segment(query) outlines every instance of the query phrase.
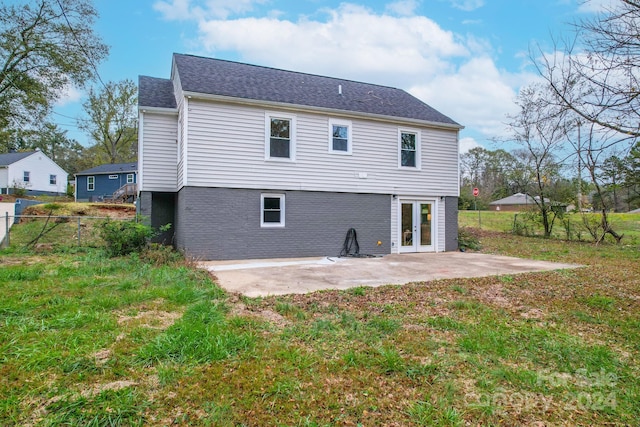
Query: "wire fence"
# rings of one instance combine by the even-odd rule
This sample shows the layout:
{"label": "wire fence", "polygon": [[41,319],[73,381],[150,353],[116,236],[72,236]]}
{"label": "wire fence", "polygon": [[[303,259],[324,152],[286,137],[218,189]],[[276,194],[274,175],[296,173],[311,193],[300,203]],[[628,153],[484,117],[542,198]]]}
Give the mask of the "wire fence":
{"label": "wire fence", "polygon": [[104,246],[104,241],[100,235],[100,225],[106,221],[136,221],[136,219],[89,216],[28,215],[12,216],[7,214],[1,219],[0,232],[0,247],[59,247],[71,246],[94,247]]}

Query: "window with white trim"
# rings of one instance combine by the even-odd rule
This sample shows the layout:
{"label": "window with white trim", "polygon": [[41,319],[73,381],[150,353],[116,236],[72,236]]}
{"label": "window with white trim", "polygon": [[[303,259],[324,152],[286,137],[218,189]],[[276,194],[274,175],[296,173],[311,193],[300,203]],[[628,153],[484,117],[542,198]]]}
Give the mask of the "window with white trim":
{"label": "window with white trim", "polygon": [[329,121],[329,153],[346,154],[351,154],[352,148],[351,125],[350,121],[331,119]]}
{"label": "window with white trim", "polygon": [[49,177],[50,185],[56,185],[57,183],[57,176],[52,174]]}
{"label": "window with white trim", "polygon": [[134,174],[127,174],[127,184],[135,183],[134,182]]}
{"label": "window with white trim", "polygon": [[266,132],[265,151],[265,158],[273,160],[295,160],[295,133],[296,129],[295,116],[279,114],[273,114],[267,113],[265,117]]}
{"label": "window with white trim", "polygon": [[30,172],[28,171],[24,171],[23,174],[23,182],[30,182]]}
{"label": "window with white trim", "polygon": [[285,194],[261,194],[261,227],[284,227],[285,223]]}
{"label": "window with white trim", "polygon": [[120,177],[116,174],[114,175],[109,175],[109,179],[111,180],[115,180],[119,178]]}
{"label": "window with white trim", "polygon": [[95,177],[93,176],[88,176],[87,179],[87,191],[94,191],[95,189]]}
{"label": "window with white trim", "polygon": [[399,167],[420,169],[420,132],[412,130],[399,130]]}

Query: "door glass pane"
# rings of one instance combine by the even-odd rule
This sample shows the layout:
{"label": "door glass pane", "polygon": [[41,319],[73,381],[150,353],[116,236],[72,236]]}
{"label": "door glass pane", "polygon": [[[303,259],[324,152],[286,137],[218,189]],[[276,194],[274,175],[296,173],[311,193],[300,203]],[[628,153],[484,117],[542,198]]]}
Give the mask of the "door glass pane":
{"label": "door glass pane", "polygon": [[413,246],[413,203],[403,203],[401,206],[401,236],[402,246]]}
{"label": "door glass pane", "polygon": [[431,245],[431,236],[432,206],[429,202],[425,204],[420,204],[420,245],[425,246]]}

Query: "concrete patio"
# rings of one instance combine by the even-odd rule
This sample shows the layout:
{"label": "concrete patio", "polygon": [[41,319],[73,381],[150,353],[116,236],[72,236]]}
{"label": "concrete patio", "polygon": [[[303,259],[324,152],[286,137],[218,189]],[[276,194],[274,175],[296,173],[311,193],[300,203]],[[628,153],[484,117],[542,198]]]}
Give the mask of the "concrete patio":
{"label": "concrete patio", "polygon": [[298,293],[307,293],[320,290],[345,289],[361,286],[376,286],[442,279],[512,274],[574,268],[579,265],[557,263],[495,255],[466,252],[446,252],[444,253],[430,253],[394,254],[376,258],[339,258],[333,257],[311,258],[221,261],[209,261],[200,263],[201,267],[211,271],[218,279],[218,284],[226,290],[252,297]]}

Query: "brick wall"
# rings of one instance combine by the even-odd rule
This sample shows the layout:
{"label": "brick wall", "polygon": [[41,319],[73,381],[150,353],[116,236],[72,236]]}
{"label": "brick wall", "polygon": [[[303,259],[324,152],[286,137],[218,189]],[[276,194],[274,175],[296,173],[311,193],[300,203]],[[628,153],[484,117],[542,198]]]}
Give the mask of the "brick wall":
{"label": "brick wall", "polygon": [[445,197],[445,251],[454,251],[458,249],[458,197]]}
{"label": "brick wall", "polygon": [[[378,254],[390,254],[390,195],[291,191],[280,192],[238,189],[183,187],[178,194],[175,227],[175,245],[190,255],[203,259],[237,259],[322,256],[335,256],[339,254],[348,229],[352,227],[356,229],[361,253]],[[262,193],[285,194],[285,228],[260,228],[260,197]],[[377,247],[377,240],[383,243]]]}

